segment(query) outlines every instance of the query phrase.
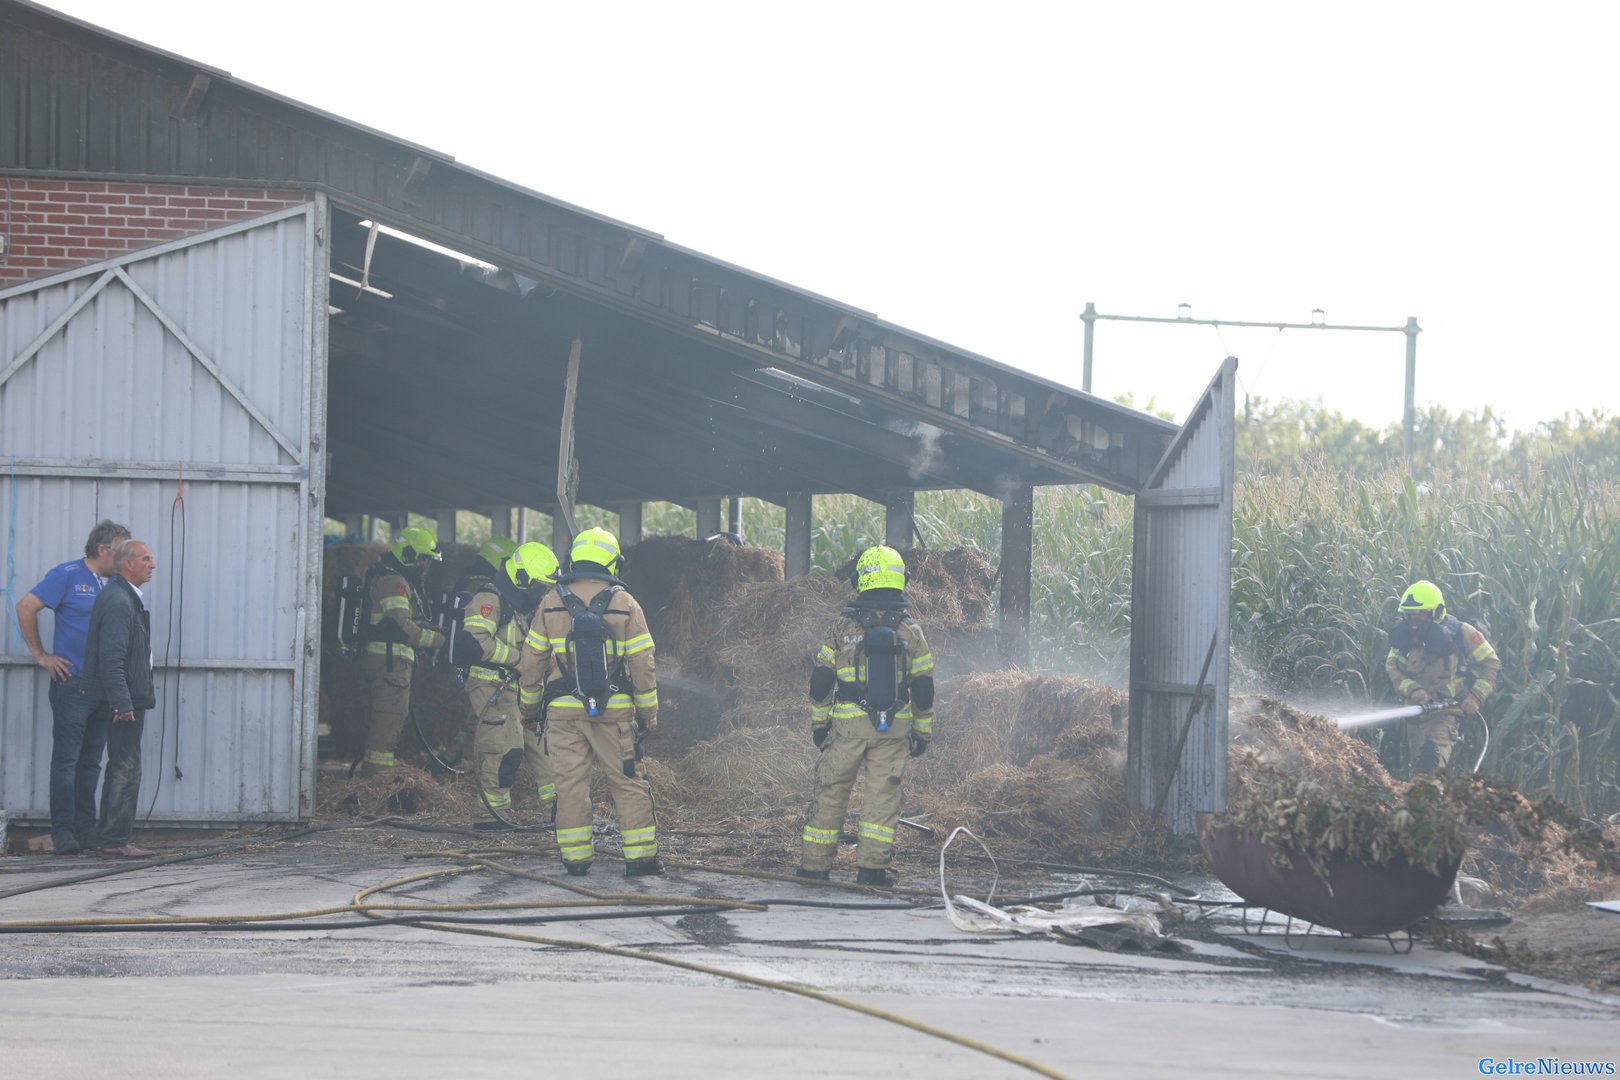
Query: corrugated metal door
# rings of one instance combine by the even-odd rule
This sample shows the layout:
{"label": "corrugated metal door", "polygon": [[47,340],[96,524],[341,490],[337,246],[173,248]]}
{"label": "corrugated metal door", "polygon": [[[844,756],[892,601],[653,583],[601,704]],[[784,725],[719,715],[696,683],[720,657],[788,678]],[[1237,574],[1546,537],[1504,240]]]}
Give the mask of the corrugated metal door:
{"label": "corrugated metal door", "polygon": [[[14,603],[53,565],[79,555],[90,528],[103,517],[120,521],[150,545],[160,567],[144,593],[152,618],[159,705],[146,716],[139,820],[178,823],[299,820],[312,810],[317,693],[326,331],[325,200],[138,252],[0,293],[0,534],[7,544],[4,656],[0,660],[0,807],[17,818],[47,819],[51,726],[47,676],[30,659],[13,616]],[[40,632],[48,646],[54,627],[45,611]]]}
{"label": "corrugated metal door", "polygon": [[1178,835],[1196,832],[1198,812],[1225,808],[1233,485],[1235,358],[1226,360],[1146,485],[1135,496],[1130,707],[1127,787],[1131,805],[1162,815]]}

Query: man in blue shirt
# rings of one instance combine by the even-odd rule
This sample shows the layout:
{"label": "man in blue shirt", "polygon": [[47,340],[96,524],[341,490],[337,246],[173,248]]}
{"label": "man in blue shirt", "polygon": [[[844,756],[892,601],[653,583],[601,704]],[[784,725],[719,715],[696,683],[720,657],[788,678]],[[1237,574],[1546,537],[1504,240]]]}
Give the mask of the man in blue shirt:
{"label": "man in blue shirt", "polygon": [[[126,527],[105,519],[92,530],[85,546],[85,558],[60,564],[15,605],[22,636],[36,663],[51,674],[49,699],[54,717],[49,792],[53,846],[58,853],[68,854],[95,848],[97,829],[96,787],[107,737],[106,726],[86,732],[92,703],[80,688],[91,608],[113,567],[115,549],[131,535]],[[55,613],[55,628],[51,653],[43,649],[38,626],[39,612],[48,607]]]}

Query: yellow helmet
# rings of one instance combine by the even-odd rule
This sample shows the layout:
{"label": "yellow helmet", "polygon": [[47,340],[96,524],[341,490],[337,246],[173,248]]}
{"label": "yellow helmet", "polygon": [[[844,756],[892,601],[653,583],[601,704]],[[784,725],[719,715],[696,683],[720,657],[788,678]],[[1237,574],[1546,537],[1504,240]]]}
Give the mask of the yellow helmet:
{"label": "yellow helmet", "polygon": [[576,536],[571,547],[570,558],[571,564],[576,566],[581,563],[591,563],[599,565],[612,574],[616,574],[621,558],[621,549],[615,536],[604,528],[594,527],[583,531]]}
{"label": "yellow helmet", "polygon": [[887,546],[877,545],[864,550],[857,560],[854,572],[855,587],[860,592],[881,588],[904,589],[910,580],[903,559],[897,550]]}
{"label": "yellow helmet", "polygon": [[506,560],[512,556],[519,546],[516,541],[509,537],[496,537],[492,536],[481,544],[478,551],[479,556],[493,568],[500,569],[504,566]]}
{"label": "yellow helmet", "polygon": [[538,542],[528,542],[516,548],[504,565],[511,581],[520,588],[527,588],[533,585],[550,585],[557,581],[559,565],[553,552],[545,545]]}
{"label": "yellow helmet", "polygon": [[1399,609],[1403,615],[1418,612],[1427,612],[1435,622],[1441,621],[1445,616],[1445,605],[1442,592],[1436,585],[1426,579],[1415,582],[1407,589],[1400,602]]}
{"label": "yellow helmet", "polygon": [[395,558],[403,564],[410,565],[423,558],[441,561],[442,556],[438,549],[436,538],[432,530],[419,526],[409,526],[401,530],[390,549]]}

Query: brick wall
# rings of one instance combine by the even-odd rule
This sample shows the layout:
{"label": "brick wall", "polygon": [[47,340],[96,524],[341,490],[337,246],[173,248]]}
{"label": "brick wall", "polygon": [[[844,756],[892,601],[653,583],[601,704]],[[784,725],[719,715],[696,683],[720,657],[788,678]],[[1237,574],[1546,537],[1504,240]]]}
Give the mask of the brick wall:
{"label": "brick wall", "polygon": [[234,187],[24,179],[0,177],[0,236],[4,236],[4,250],[0,252],[0,289],[42,277],[310,200],[307,193]]}

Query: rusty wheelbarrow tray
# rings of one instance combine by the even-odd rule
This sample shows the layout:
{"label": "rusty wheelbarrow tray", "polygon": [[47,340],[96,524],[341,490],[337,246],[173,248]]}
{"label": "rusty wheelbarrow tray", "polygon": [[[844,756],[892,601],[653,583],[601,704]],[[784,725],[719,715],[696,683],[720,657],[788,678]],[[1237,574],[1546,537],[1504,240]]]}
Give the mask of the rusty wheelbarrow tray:
{"label": "rusty wheelbarrow tray", "polygon": [[1201,815],[1200,845],[1216,874],[1227,887],[1251,905],[1264,907],[1303,921],[1355,935],[1381,936],[1407,929],[1439,906],[1446,899],[1459,868],[1461,858],[1440,866],[1438,874],[1414,865],[1399,855],[1380,865],[1340,857],[1328,863],[1325,881],[1303,856],[1289,851],[1279,865],[1277,847],[1213,815]]}

